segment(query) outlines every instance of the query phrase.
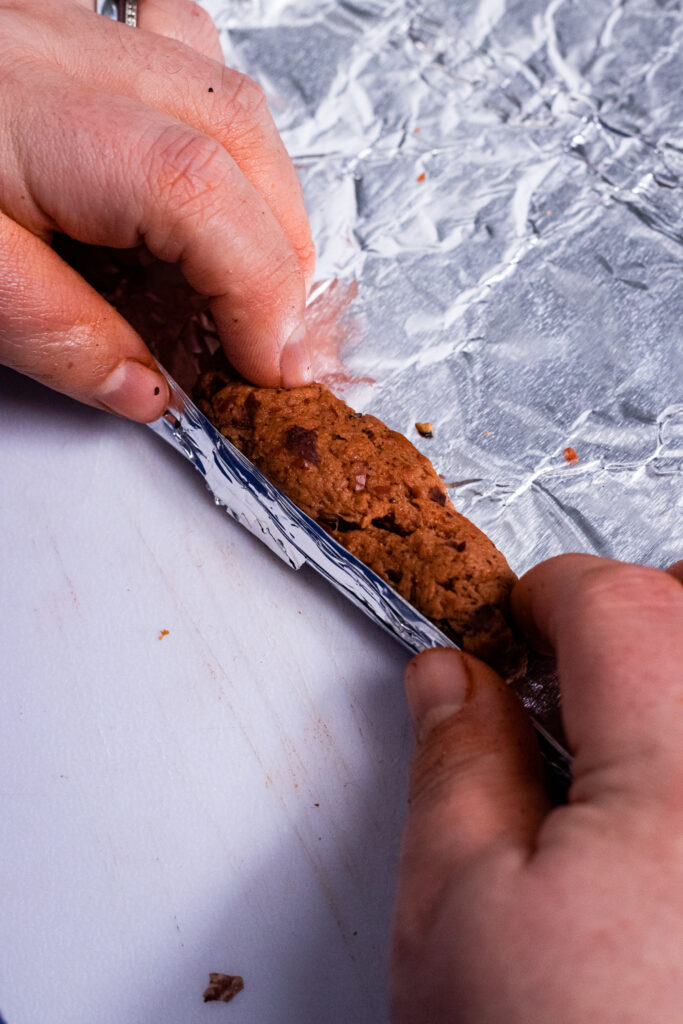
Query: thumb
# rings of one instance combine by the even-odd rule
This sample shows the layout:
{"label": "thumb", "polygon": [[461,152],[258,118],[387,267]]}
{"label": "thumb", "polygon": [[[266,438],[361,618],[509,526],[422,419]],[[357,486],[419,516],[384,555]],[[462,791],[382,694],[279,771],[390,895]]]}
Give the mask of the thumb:
{"label": "thumb", "polygon": [[424,907],[439,897],[445,884],[456,884],[473,863],[506,848],[525,854],[532,848],[538,828],[548,809],[536,741],[520,703],[493,670],[474,657],[447,649],[434,649],[422,653],[409,664],[406,673],[406,692],[416,732],[417,745],[411,773],[409,816],[403,842],[401,877],[402,890],[417,892],[417,902]]}

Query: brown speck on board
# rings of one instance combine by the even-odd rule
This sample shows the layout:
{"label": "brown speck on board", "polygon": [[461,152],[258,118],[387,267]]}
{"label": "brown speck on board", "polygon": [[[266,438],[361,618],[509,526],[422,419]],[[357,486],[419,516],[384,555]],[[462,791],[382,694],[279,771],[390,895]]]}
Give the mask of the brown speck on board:
{"label": "brown speck on board", "polygon": [[433,438],[433,427],[431,422],[416,422],[415,425],[416,429],[421,436],[427,438]]}
{"label": "brown speck on board", "polygon": [[244,982],[242,977],[238,976],[233,976],[220,973],[209,973],[209,985],[203,993],[203,1001],[206,1002],[212,1001],[229,1002],[244,988]]}
{"label": "brown speck on board", "polygon": [[169,630],[165,629],[162,629],[159,634],[158,637],[159,640],[164,639],[162,638],[168,635],[169,635]]}
{"label": "brown speck on board", "polygon": [[574,463],[579,461],[579,457],[574,448],[568,447],[564,449],[563,453],[565,460],[569,463]]}

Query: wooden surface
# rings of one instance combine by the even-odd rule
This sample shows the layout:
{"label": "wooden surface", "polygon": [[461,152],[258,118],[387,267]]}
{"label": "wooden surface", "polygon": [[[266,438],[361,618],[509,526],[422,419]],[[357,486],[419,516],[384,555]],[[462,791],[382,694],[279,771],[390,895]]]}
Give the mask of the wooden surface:
{"label": "wooden surface", "polygon": [[[387,941],[412,739],[401,687],[406,653],[309,571],[293,572],[215,507],[198,474],[150,431],[76,404],[0,368],[0,509],[2,536],[0,782],[3,846],[0,871],[0,1012],[9,1024],[214,1024],[384,1024]],[[210,971],[243,975],[246,987],[230,1005],[201,1002]]]}

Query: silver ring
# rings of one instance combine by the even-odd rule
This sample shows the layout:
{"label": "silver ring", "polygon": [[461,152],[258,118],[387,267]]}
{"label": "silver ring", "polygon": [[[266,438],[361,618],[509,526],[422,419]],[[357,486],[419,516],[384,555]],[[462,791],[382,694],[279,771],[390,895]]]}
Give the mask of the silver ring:
{"label": "silver ring", "polygon": [[138,9],[138,0],[117,0],[117,20],[133,28],[137,27]]}

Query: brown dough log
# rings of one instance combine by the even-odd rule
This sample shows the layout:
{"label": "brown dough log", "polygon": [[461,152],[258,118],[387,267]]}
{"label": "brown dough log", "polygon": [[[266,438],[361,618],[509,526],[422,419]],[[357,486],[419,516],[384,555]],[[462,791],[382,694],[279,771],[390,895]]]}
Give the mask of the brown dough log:
{"label": "brown dough log", "polygon": [[509,595],[516,578],[503,556],[483,533],[454,509],[433,466],[408,440],[372,416],[356,413],[320,384],[293,389],[263,389],[232,379],[218,371],[202,375],[194,392],[197,403],[209,420],[300,508],[466,650],[482,658],[509,679],[522,673],[526,659],[510,625]]}

